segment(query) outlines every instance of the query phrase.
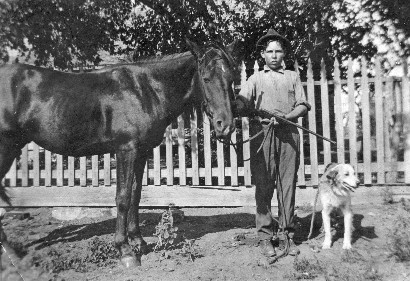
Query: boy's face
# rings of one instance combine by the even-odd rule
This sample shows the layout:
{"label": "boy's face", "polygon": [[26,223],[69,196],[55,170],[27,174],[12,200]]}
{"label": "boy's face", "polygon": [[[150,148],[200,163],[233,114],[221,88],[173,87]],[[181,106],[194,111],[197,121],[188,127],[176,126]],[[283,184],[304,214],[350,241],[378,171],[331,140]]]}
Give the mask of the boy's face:
{"label": "boy's face", "polygon": [[285,52],[280,42],[278,41],[270,41],[264,51],[263,49],[261,52],[261,55],[264,59],[268,67],[273,70],[276,70],[282,67],[282,62],[284,58],[285,54]]}

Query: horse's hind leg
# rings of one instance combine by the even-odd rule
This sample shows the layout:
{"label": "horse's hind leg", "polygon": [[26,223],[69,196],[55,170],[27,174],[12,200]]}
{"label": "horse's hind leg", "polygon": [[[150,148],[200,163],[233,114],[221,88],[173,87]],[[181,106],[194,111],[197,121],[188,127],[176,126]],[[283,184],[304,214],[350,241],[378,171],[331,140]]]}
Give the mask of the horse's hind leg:
{"label": "horse's hind leg", "polygon": [[132,191],[132,187],[134,179],[134,166],[137,153],[136,149],[125,149],[117,151],[117,189],[116,196],[117,214],[116,231],[114,241],[115,239],[115,244],[120,253],[120,257],[122,264],[126,267],[134,267],[140,265],[140,264],[128,242],[127,227],[128,214],[130,207]]}
{"label": "horse's hind leg", "polygon": [[128,216],[128,234],[131,239],[137,243],[139,251],[143,251],[145,246],[147,245],[142,236],[139,226],[139,205],[141,197],[142,183],[142,178],[144,173],[144,169],[146,162],[146,157],[141,155],[136,160],[134,171],[135,176],[135,180],[132,189],[132,194],[130,206]]}
{"label": "horse's hind leg", "polygon": [[[4,187],[1,182],[4,177],[10,168],[14,160],[19,154],[21,150],[13,146],[7,146],[0,143],[0,199],[4,201],[10,205],[10,201],[7,195]],[[1,221],[5,213],[5,209],[0,208],[0,244],[3,247],[8,247],[8,252],[13,252],[11,248],[9,247],[7,242],[7,238],[3,230]],[[1,253],[3,249],[0,249],[0,261],[1,259]]]}

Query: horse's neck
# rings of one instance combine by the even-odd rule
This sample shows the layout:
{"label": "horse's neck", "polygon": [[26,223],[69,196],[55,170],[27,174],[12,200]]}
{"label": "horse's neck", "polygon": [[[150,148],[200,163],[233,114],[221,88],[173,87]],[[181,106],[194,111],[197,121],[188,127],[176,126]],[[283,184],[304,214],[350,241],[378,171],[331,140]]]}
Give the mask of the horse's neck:
{"label": "horse's neck", "polygon": [[164,85],[164,90],[163,92],[165,103],[159,105],[161,108],[163,105],[164,118],[169,119],[173,119],[190,107],[191,107],[195,99],[198,95],[199,88],[197,71],[195,58],[192,55],[187,57],[183,57],[179,60],[174,60],[165,66],[158,66],[154,69],[159,77],[162,77]]}

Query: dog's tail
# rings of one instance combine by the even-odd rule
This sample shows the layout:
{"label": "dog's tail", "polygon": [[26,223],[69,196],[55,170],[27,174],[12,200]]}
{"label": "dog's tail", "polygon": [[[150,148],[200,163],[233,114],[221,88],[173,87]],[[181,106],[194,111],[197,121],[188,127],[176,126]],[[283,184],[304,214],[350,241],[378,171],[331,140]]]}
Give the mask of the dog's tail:
{"label": "dog's tail", "polygon": [[311,237],[313,230],[314,220],[316,211],[316,207],[319,194],[319,188],[318,186],[314,202],[312,214],[310,229],[307,239],[309,240]]}

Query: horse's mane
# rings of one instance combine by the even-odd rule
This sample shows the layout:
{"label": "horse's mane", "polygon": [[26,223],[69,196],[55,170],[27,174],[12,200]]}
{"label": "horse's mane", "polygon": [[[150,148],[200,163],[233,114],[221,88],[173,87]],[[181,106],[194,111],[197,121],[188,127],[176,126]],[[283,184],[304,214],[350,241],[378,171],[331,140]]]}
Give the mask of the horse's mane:
{"label": "horse's mane", "polygon": [[156,56],[143,57],[139,57],[132,61],[135,63],[145,63],[149,64],[156,63],[166,62],[181,58],[191,55],[193,54],[189,51],[185,52],[172,54],[168,55]]}

